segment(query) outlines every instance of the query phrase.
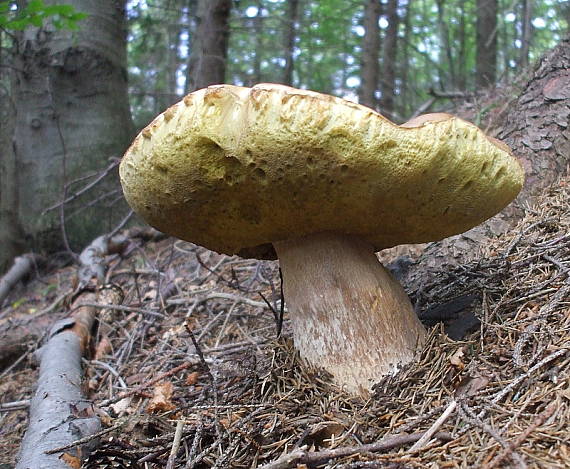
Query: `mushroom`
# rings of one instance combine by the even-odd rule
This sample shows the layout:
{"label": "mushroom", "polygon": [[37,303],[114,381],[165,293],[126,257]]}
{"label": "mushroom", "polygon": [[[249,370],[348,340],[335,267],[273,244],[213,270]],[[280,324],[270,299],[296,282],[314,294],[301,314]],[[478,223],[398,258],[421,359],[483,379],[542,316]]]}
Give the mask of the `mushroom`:
{"label": "mushroom", "polygon": [[332,373],[335,382],[350,392],[365,395],[382,376],[394,372],[413,360],[427,335],[403,289],[379,262],[374,252],[400,244],[434,241],[465,231],[497,213],[517,195],[524,181],[523,169],[506,145],[484,135],[475,125],[444,113],[421,116],[399,126],[368,108],[339,98],[275,84],[260,84],[250,88],[219,84],[194,92],[161,114],[138,135],[121,162],[120,173],[126,200],[149,224],[164,232],[223,253],[258,258],[279,258],[296,347],[307,361]]}

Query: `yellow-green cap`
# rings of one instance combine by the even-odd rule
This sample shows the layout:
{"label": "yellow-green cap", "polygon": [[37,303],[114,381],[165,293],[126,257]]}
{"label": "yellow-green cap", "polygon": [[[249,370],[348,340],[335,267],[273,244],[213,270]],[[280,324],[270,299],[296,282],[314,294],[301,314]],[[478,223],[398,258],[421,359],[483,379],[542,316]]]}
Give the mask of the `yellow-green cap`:
{"label": "yellow-green cap", "polygon": [[262,258],[274,257],[271,242],[325,231],[358,234],[379,250],[399,244],[434,241],[465,231],[497,213],[516,197],[524,182],[524,170],[505,144],[488,137],[473,124],[446,114],[421,117],[399,126],[368,108],[336,97],[274,84],[262,84],[249,88],[226,85],[216,85],[192,93],[160,115],[138,135],[124,157],[119,171],[127,202],[151,225],[164,232],[223,253]]}

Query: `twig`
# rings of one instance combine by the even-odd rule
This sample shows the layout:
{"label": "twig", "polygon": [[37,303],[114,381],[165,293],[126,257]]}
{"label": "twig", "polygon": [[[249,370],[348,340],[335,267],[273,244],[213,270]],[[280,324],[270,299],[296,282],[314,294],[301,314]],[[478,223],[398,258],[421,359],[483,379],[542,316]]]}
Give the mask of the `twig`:
{"label": "twig", "polygon": [[129,391],[122,392],[118,394],[115,398],[104,401],[100,404],[100,407],[104,407],[115,403],[125,398],[133,395],[138,393],[162,380],[194,365],[194,363],[190,362],[186,362],[166,372],[162,373],[151,380]]}
{"label": "twig", "polygon": [[49,306],[33,314],[30,318],[34,320],[40,317],[53,311],[66,297],[72,293],[74,292],[71,289],[66,291],[55,299]]}
{"label": "twig", "polygon": [[[360,453],[386,451],[401,446],[418,441],[425,433],[421,432],[407,435],[399,435],[385,438],[379,442],[357,446],[342,447],[333,449],[313,452],[307,451],[306,446],[302,447],[295,451],[283,455],[276,460],[260,467],[259,469],[286,469],[297,466],[299,464],[316,464],[325,461]],[[448,432],[440,432],[433,435],[434,437],[443,441],[450,441],[454,438]]]}
{"label": "twig", "polygon": [[12,266],[4,276],[0,277],[0,306],[4,300],[15,285],[31,270],[34,263],[34,254],[25,254],[15,258]]}
{"label": "twig", "polygon": [[208,377],[210,381],[214,402],[214,416],[216,431],[218,435],[221,435],[221,430],[219,421],[218,416],[218,394],[217,389],[216,380],[210,369],[210,368],[206,361],[198,342],[195,337],[188,321],[186,321],[185,324],[186,329],[189,334],[196,351],[201,362],[202,366]]}
{"label": "twig", "polygon": [[45,451],[46,454],[53,454],[64,451],[89,442],[93,440],[120,428],[125,425],[126,421],[115,424],[114,426],[105,429],[98,432],[77,440],[69,444],[55,448]]}
{"label": "twig", "polygon": [[[503,388],[500,392],[495,395],[491,402],[494,404],[498,403],[501,399],[505,396],[515,387],[527,378],[534,372],[546,364],[563,355],[567,353],[570,349],[568,348],[564,348],[557,351],[546,357],[539,362],[533,366],[525,373],[521,375],[513,381],[508,385]],[[482,417],[481,413],[477,416],[480,418]],[[482,411],[482,412],[484,416],[484,411]]]}
{"label": "twig", "polygon": [[179,449],[184,426],[184,420],[178,420],[177,423],[173,441],[171,451],[165,469],[173,469],[174,467],[176,457]]}
{"label": "twig", "polygon": [[409,451],[415,451],[421,448],[426,445],[441,426],[447,419],[455,409],[457,406],[457,402],[454,398],[447,407],[442,414],[434,423],[416,443],[411,447]]}
{"label": "twig", "polygon": [[185,465],[185,469],[189,469],[193,468],[193,462],[195,459],[194,455],[195,455],[201,440],[204,428],[203,422],[200,420],[197,427],[193,440],[191,448],[188,454],[187,461]]}
{"label": "twig", "polygon": [[87,175],[65,184],[66,186],[66,193],[70,186],[82,180],[90,178],[96,176],[96,178],[81,189],[68,197],[49,207],[48,207],[42,211],[42,215],[44,215],[48,212],[57,208],[61,207],[61,205],[69,203],[76,199],[96,185],[111,171],[120,164],[120,159],[115,159],[111,164],[104,169],[98,173],[94,173]]}
{"label": "twig", "polygon": [[512,442],[508,444],[508,448],[506,448],[491,461],[483,466],[482,469],[491,469],[495,467],[501,467],[500,465],[505,459],[513,456],[512,454],[526,439],[533,432],[551,417],[554,413],[556,409],[556,405],[553,401],[541,414],[539,414],[534,423],[525,430]]}
{"label": "twig", "polygon": [[15,401],[7,403],[0,404],[0,412],[9,412],[23,409],[28,408],[30,404],[30,400],[26,398],[26,400]]}

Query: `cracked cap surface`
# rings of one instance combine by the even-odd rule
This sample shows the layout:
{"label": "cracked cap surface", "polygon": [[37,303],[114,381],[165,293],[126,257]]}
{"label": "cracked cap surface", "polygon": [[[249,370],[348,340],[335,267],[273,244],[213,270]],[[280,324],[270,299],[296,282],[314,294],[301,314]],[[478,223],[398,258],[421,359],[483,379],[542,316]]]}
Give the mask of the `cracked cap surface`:
{"label": "cracked cap surface", "polygon": [[359,235],[379,250],[400,244],[434,241],[466,231],[497,213],[515,198],[524,183],[524,170],[505,144],[486,136],[475,125],[446,114],[425,115],[399,126],[369,108],[335,97],[275,84],[262,84],[249,88],[226,85],[216,85],[192,93],[160,115],[137,136],[122,160],[120,174],[125,196],[131,207],[151,225],[164,232],[219,252],[247,257],[274,258],[271,242],[326,231],[333,231]]}

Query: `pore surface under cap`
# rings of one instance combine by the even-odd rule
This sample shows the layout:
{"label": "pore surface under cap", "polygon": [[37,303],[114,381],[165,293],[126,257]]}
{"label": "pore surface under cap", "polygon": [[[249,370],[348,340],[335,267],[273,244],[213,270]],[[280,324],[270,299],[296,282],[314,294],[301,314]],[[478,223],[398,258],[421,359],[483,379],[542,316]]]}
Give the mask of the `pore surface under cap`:
{"label": "pore surface under cap", "polygon": [[497,213],[515,197],[522,186],[524,178],[520,164],[507,148],[486,137],[476,126],[452,116],[419,123],[416,127],[397,126],[369,108],[330,96],[280,85],[262,84],[251,88],[217,85],[192,93],[160,115],[138,135],[121,163],[120,172],[125,195],[131,206],[149,223],[164,232],[223,253],[265,257],[272,256],[271,242],[318,232],[331,231],[360,235],[378,250],[400,244],[432,241],[465,231]]}

